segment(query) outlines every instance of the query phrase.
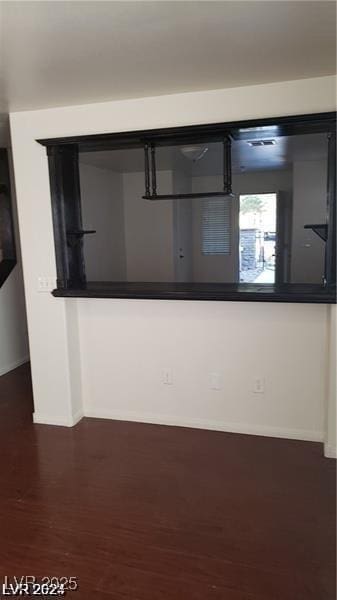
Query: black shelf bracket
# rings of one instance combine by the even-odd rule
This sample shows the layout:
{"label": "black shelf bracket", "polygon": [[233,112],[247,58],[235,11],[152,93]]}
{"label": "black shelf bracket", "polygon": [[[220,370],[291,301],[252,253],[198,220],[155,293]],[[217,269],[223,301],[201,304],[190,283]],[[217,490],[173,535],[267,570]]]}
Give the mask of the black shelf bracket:
{"label": "black shelf bracket", "polygon": [[67,242],[70,247],[73,247],[77,245],[82,239],[84,235],[92,234],[96,234],[96,230],[69,230],[71,231],[67,231]]}
{"label": "black shelf bracket", "polygon": [[308,224],[304,226],[304,229],[311,229],[317,235],[325,242],[327,241],[328,233],[328,228],[327,224]]}

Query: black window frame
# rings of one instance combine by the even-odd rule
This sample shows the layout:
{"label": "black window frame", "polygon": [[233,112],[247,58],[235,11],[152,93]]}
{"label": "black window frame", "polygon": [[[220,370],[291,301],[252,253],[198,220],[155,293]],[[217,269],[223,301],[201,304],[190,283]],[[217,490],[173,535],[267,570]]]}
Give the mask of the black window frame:
{"label": "black window frame", "polygon": [[[291,302],[336,303],[336,112],[245,120],[232,122],[137,131],[42,139],[35,140],[47,148],[48,157],[57,272],[57,287],[53,294],[60,297],[101,297],[203,300],[234,300]],[[261,130],[254,132],[256,127],[270,129],[272,136],[298,135],[308,133],[326,133],[329,137],[327,196],[327,234],[325,258],[325,284],[276,284],[272,285],[248,284],[149,283],[86,282],[83,252],[83,236],[91,232],[83,230],[82,223],[79,172],[79,153],[118,149],[143,148],[147,145],[165,146],[170,145],[222,141],[226,138],[239,139],[253,139],[261,135]]]}

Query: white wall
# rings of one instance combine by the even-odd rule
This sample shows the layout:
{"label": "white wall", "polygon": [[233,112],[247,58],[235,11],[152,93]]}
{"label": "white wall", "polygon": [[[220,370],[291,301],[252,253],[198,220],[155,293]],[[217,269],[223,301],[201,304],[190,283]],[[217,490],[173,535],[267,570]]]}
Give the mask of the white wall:
{"label": "white wall", "polygon": [[[174,254],[174,258],[175,280],[179,282],[188,282],[193,280],[193,246],[192,223],[192,215],[193,199],[187,198],[173,201],[173,212],[174,244],[173,250]],[[184,193],[191,193],[192,189],[192,182],[190,174],[185,172],[183,168],[178,165],[173,170],[173,194]]]}
{"label": "white wall", "polygon": [[252,194],[275,193],[282,191],[291,192],[292,188],[292,173],[291,169],[283,169],[279,170],[257,171],[256,172],[236,173],[233,174],[233,192],[238,195],[243,194]]}
{"label": "white wall", "polygon": [[[326,372],[329,360],[327,337],[329,307],[317,305],[161,301],[95,300],[70,301],[36,293],[36,279],[40,274],[55,275],[55,259],[50,205],[46,200],[49,196],[48,168],[45,150],[34,141],[39,138],[162,127],[291,114],[321,112],[335,109],[335,77],[321,78],[230,89],[11,114],[11,119],[21,234],[24,259],[35,400],[35,421],[72,425],[80,416],[79,393],[84,413],[142,420],[174,421],[177,415],[180,424],[210,426],[317,440],[325,437],[323,426],[327,402]],[[219,394],[211,393],[205,382],[206,372],[224,369],[226,384]],[[266,397],[251,395],[251,375],[260,375],[263,367],[266,379]],[[173,367],[174,386],[161,387],[158,381],[161,367]],[[77,349],[81,364],[73,368],[70,358]],[[39,237],[32,215],[39,214]]]}
{"label": "white wall", "polygon": [[[87,415],[148,422],[155,422],[316,440],[322,440],[324,435],[324,393],[327,334],[326,322],[328,310],[326,306],[261,304],[231,302],[129,301],[90,301],[82,300],[78,302],[80,330],[80,350],[82,359],[84,411]],[[223,388],[218,391],[210,390],[210,374],[214,372],[221,374]],[[252,392],[255,377],[265,377],[266,394],[257,394]],[[173,385],[162,385],[162,370],[172,368]]]}
{"label": "white wall", "polygon": [[[16,209],[14,180],[11,178],[12,203],[17,252],[17,264],[3,285],[0,289],[0,376],[8,372],[27,361],[29,357],[27,326],[21,259]],[[9,139],[3,130],[3,137],[0,138],[0,147],[9,147]],[[11,176],[12,172],[11,159],[10,161]]]}
{"label": "white wall", "polygon": [[327,405],[325,425],[325,455],[328,457],[337,458],[336,437],[336,407],[337,385],[337,355],[336,348],[337,326],[337,307],[332,305],[330,313],[328,343],[328,362],[327,385]]}
{"label": "white wall", "polygon": [[291,281],[298,283],[321,283],[324,272],[324,264],[325,244],[313,231],[304,229],[305,224],[325,223],[327,210],[327,160],[318,161],[295,161],[293,167],[293,221],[292,242]]}
{"label": "white wall", "polygon": [[[127,281],[144,281],[153,282],[174,280],[173,229],[173,206],[171,200],[155,202],[143,199],[144,189],[144,173],[123,173],[125,228]],[[172,193],[172,171],[158,171],[157,183],[161,194]]]}
{"label": "white wall", "polygon": [[103,281],[116,280],[122,281],[126,279],[126,258],[124,229],[123,225],[124,220],[123,185],[122,175],[106,169],[98,168],[88,164],[80,163],[80,175],[83,228],[91,230],[97,230],[97,234],[90,234],[84,237],[84,252],[86,267],[86,276],[88,281]]}
{"label": "white wall", "polygon": [[[184,282],[192,271],[191,240],[192,216],[191,201],[174,202],[170,201],[151,202],[142,198],[144,191],[144,172],[117,172],[80,162],[80,173],[83,228],[96,230],[96,234],[84,236],[84,251],[87,281],[174,281],[176,270],[181,276]],[[179,189],[184,185],[191,185],[191,179],[181,171],[157,171],[157,183],[161,193],[175,193],[178,179]],[[178,261],[180,246],[184,246],[183,250],[185,257],[185,261]]]}
{"label": "white wall", "polygon": [[29,360],[28,339],[23,285],[21,265],[17,265],[11,273],[5,283],[0,289],[0,376],[10,371],[20,365]]}

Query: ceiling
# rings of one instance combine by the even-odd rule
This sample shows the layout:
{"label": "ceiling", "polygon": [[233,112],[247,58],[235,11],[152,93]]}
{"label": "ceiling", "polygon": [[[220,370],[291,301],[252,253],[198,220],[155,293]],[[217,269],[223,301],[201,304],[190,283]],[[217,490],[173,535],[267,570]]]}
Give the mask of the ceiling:
{"label": "ceiling", "polygon": [[331,1],[253,1],[159,1],[154,2],[140,1],[101,2],[97,1],[29,1],[0,2],[1,52],[0,83],[0,113],[118,99],[238,86],[335,74],[335,20],[336,4]]}
{"label": "ceiling", "polygon": [[[246,141],[232,141],[232,169],[234,173],[283,169],[290,168],[293,162],[297,160],[303,160],[307,161],[325,159],[327,155],[327,136],[323,134],[308,134],[288,137],[274,137],[275,144],[271,146],[259,147],[252,146]],[[161,147],[157,149],[156,164],[158,170],[182,169],[193,176],[221,175],[223,171],[223,156],[221,143],[212,143],[207,145],[208,150],[202,159],[196,163],[184,157],[179,148],[175,147]],[[90,165],[119,172],[139,172],[144,171],[144,155],[142,149],[130,149],[126,150],[100,151],[80,154],[80,161]]]}

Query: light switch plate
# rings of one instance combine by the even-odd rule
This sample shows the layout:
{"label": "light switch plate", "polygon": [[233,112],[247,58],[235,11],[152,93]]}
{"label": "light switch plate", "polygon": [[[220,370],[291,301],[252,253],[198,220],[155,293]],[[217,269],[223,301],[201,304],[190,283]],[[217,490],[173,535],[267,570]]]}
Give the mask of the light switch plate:
{"label": "light switch plate", "polygon": [[38,283],[37,288],[38,292],[45,292],[49,293],[55,289],[56,287],[56,278],[54,277],[38,277]]}
{"label": "light switch plate", "polygon": [[210,388],[214,390],[221,390],[223,386],[223,378],[221,373],[216,372],[212,372],[209,377],[210,383]]}
{"label": "light switch plate", "polygon": [[254,393],[259,394],[264,394],[265,392],[265,379],[261,377],[256,377],[254,380],[253,391]]}
{"label": "light switch plate", "polygon": [[173,383],[173,378],[172,371],[170,368],[166,368],[162,370],[162,383],[165,385],[172,385]]}

